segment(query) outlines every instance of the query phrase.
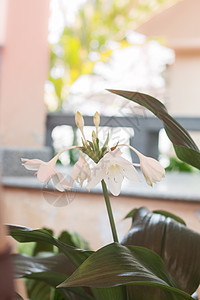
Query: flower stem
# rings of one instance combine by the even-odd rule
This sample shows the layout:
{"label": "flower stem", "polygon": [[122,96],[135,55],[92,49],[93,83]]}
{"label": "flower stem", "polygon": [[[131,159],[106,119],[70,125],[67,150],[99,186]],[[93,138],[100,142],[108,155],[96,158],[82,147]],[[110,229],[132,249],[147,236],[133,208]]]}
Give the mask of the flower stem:
{"label": "flower stem", "polygon": [[108,214],[111,227],[113,238],[114,242],[119,242],[118,238],[115,224],[114,220],[111,206],[109,197],[107,188],[106,184],[104,180],[101,181],[101,182],[103,190],[105,200]]}

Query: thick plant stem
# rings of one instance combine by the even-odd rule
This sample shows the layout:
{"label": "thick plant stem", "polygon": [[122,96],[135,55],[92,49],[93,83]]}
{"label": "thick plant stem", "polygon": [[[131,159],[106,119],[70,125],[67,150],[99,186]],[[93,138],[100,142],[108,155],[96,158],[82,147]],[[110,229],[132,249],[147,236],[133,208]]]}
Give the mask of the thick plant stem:
{"label": "thick plant stem", "polygon": [[116,229],[114,220],[111,206],[109,197],[107,188],[106,184],[104,180],[101,181],[101,182],[103,190],[105,200],[108,214],[111,227],[113,238],[114,242],[119,242]]}

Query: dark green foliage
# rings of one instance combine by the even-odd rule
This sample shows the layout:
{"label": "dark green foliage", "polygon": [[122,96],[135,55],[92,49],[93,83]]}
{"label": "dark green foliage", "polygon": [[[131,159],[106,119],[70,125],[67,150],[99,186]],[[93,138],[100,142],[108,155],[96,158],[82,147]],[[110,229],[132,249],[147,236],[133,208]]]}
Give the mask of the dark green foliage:
{"label": "dark green foliage", "polygon": [[160,101],[149,95],[137,92],[126,91],[118,90],[107,90],[128,99],[141,105],[145,107],[158,117],[163,123],[166,132],[169,138],[173,144],[176,154],[179,159],[192,166],[200,169],[200,152],[197,146],[187,131],[172,117],[168,113],[166,108]]}

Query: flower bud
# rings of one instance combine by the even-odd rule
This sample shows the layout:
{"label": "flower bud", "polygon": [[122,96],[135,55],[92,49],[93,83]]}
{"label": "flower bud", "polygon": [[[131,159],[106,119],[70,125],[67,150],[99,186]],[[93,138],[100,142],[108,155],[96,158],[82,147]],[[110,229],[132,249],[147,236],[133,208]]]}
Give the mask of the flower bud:
{"label": "flower bud", "polygon": [[100,116],[98,112],[96,112],[94,116],[93,121],[95,126],[98,127],[100,123]]}
{"label": "flower bud", "polygon": [[140,160],[140,167],[143,174],[148,185],[152,186],[152,183],[155,183],[161,181],[162,177],[165,177],[165,171],[164,169],[158,161],[150,157],[145,156],[140,153],[140,155],[138,155]]}
{"label": "flower bud", "polygon": [[95,141],[97,137],[95,131],[93,129],[92,134],[92,140]]}
{"label": "flower bud", "polygon": [[75,116],[75,121],[78,128],[81,129],[84,127],[84,120],[80,112],[77,112]]}

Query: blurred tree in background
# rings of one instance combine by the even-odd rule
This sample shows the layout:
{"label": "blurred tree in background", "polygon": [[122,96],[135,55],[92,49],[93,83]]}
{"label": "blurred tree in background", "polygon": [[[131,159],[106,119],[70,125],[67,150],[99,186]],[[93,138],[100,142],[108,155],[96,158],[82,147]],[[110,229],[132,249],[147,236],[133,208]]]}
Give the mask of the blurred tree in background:
{"label": "blurred tree in background", "polygon": [[87,0],[80,6],[73,23],[66,25],[58,43],[50,45],[50,67],[48,80],[54,91],[54,95],[56,104],[53,109],[48,106],[49,110],[61,110],[63,102],[68,96],[72,84],[81,74],[92,74],[94,65],[98,61],[104,62],[108,61],[113,50],[109,41],[117,42],[120,49],[129,45],[126,36],[127,31],[135,29],[139,24],[147,19],[153,13],[165,5],[171,5],[178,0],[91,0]]}

